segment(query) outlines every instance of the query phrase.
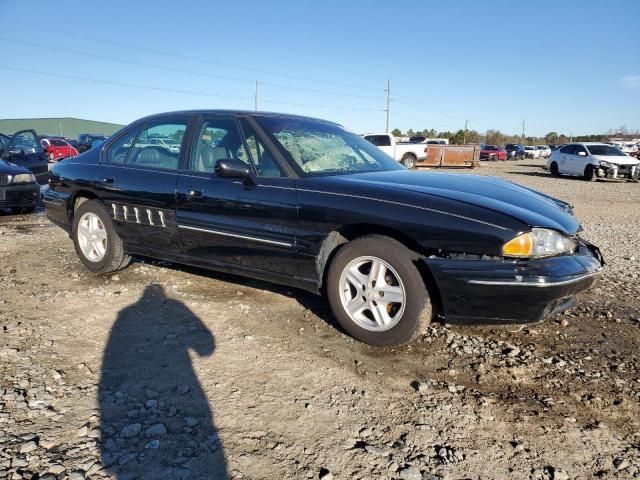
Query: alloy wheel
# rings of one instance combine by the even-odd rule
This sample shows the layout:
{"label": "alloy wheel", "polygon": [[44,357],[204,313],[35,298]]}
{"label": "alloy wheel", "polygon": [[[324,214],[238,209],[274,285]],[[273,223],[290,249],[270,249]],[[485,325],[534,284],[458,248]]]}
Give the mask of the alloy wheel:
{"label": "alloy wheel", "polygon": [[346,265],[342,272],[339,283],[341,303],[344,309],[352,321],[362,328],[371,331],[382,332],[392,328],[401,320],[406,304],[406,292],[402,280],[393,267],[383,260],[373,256],[363,256],[354,259]]}
{"label": "alloy wheel", "polygon": [[102,221],[99,216],[92,212],[87,212],[81,218],[78,224],[77,231],[77,235],[78,243],[83,254],[90,262],[100,262],[104,257],[107,250],[107,231]]}

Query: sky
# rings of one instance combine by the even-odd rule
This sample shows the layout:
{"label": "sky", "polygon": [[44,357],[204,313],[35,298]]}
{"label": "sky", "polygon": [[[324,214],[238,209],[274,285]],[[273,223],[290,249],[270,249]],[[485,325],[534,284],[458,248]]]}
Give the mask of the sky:
{"label": "sky", "polygon": [[0,0],[0,92],[0,118],[72,117],[126,124],[150,113],[196,108],[255,109],[256,80],[259,110],[295,113],[334,120],[359,133],[385,131],[387,81],[390,81],[390,128],[452,130],[468,127],[483,132],[491,127],[510,134],[521,133],[524,121],[526,136],[541,136],[551,131],[576,135],[606,132],[624,125],[628,130],[640,130],[640,0],[591,1],[459,1],[454,2],[337,0],[253,1],[174,0],[89,2],[85,0]]}

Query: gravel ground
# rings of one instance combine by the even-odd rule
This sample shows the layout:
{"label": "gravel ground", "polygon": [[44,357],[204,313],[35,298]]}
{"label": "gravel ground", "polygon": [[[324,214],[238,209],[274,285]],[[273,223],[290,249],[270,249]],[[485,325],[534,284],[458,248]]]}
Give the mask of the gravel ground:
{"label": "gravel ground", "polygon": [[640,478],[640,386],[638,352],[640,328],[640,229],[640,185],[613,181],[589,183],[575,179],[552,179],[540,168],[543,162],[532,160],[484,165],[471,174],[495,175],[536,188],[571,202],[589,240],[601,247],[609,265],[600,282],[569,312],[526,327],[447,327],[435,322],[415,344],[393,349],[374,349],[339,333],[323,300],[296,290],[160,262],[138,262],[114,276],[96,277],[83,270],[70,240],[41,214],[0,218],[0,479],[206,479],[229,478],[268,479],[501,479]]}

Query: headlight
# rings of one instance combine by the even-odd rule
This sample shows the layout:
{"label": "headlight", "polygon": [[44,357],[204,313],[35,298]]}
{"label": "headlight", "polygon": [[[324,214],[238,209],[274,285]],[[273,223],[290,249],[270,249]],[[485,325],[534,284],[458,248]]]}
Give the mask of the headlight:
{"label": "headlight", "polygon": [[25,173],[23,174],[18,174],[14,176],[13,177],[12,182],[13,184],[24,183],[33,183],[36,181],[35,176],[31,173]]}
{"label": "headlight", "polygon": [[505,244],[502,249],[504,257],[520,257],[524,258],[535,257],[543,257],[573,253],[577,246],[576,241],[556,231],[547,229],[534,228],[529,232],[519,235]]}
{"label": "headlight", "polygon": [[600,161],[599,164],[602,167],[610,168],[614,168],[615,166],[614,164],[604,161]]}

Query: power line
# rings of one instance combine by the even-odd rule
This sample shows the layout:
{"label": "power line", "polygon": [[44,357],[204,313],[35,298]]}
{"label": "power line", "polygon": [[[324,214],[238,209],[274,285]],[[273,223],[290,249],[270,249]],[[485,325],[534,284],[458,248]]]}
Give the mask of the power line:
{"label": "power line", "polygon": [[371,87],[320,80],[309,77],[300,76],[254,68],[245,66],[213,61],[208,59],[171,52],[114,41],[75,32],[52,28],[49,26],[42,26],[34,25],[23,22],[15,21],[12,25],[20,25],[46,32],[54,32],[89,39],[96,41],[121,47],[129,48],[156,54],[170,56],[176,58],[205,63],[237,69],[271,75],[303,81],[355,89],[375,91],[380,91],[380,89]]}
{"label": "power line", "polygon": [[[52,46],[38,43],[4,37],[0,37],[1,41],[9,42],[53,50],[76,55],[81,55],[94,58],[118,62],[150,68],[153,68],[211,78],[215,78],[239,82],[252,83],[256,81],[241,78],[190,70],[144,62],[132,60],[73,49]],[[298,87],[262,81],[262,85],[270,86],[277,88],[315,93],[329,95],[381,100],[383,97],[376,97],[372,96],[338,92],[333,92],[321,90]]]}
{"label": "power line", "polygon": [[[468,120],[467,116],[434,108],[434,107],[428,104],[410,99],[404,96],[400,96],[400,98],[404,98],[410,101],[410,103],[397,99],[398,95],[396,95],[395,102],[401,103],[417,110],[421,110],[422,109],[434,112],[447,117]],[[502,121],[493,120],[485,117],[477,116],[473,119],[475,123],[479,123],[491,126],[500,126],[506,129],[513,129],[514,125],[508,125]],[[477,118],[483,118],[485,121],[478,121]]]}
{"label": "power line", "polygon": [[[222,95],[199,91],[183,90],[121,82],[57,73],[40,71],[31,69],[2,65],[0,65],[0,69],[18,71],[48,76],[106,84],[135,88],[200,96],[204,96],[246,101],[249,100],[249,97],[242,97]],[[383,111],[378,109],[359,108],[330,105],[316,105],[274,101],[266,100],[261,100],[262,102],[267,103],[314,108],[336,109],[343,110],[376,111]]]}

